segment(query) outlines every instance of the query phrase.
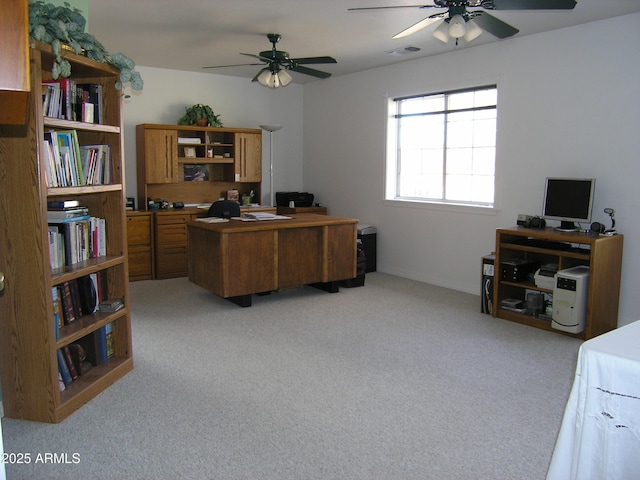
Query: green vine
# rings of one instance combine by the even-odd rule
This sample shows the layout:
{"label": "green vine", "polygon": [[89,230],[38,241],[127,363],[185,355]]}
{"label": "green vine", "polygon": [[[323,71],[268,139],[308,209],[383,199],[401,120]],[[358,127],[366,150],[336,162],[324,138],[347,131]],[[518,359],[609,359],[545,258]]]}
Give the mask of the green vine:
{"label": "green vine", "polygon": [[139,72],[135,71],[135,62],[123,53],[109,54],[103,45],[92,35],[85,32],[86,20],[79,9],[71,7],[66,1],[63,6],[58,6],[39,0],[29,0],[29,33],[32,39],[51,45],[55,58],[52,70],[53,79],[70,77],[71,73],[71,65],[62,55],[62,46],[66,45],[77,54],[83,54],[93,60],[111,65],[120,71],[120,79],[116,83],[115,88],[121,91],[125,83],[130,83],[132,90],[142,90],[144,83]]}

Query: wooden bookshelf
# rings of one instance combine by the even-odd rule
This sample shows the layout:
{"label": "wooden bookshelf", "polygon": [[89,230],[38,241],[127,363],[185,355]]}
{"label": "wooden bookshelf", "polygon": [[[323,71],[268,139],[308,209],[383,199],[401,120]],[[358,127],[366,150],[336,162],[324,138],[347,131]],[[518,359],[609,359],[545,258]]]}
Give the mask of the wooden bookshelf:
{"label": "wooden bookshelf", "polygon": [[[127,256],[121,104],[122,94],[114,88],[120,72],[109,66],[69,52],[64,55],[72,63],[72,78],[80,83],[98,84],[102,86],[103,124],[99,124],[44,117],[41,84],[50,80],[54,57],[49,45],[37,43],[30,50],[30,91],[26,126],[0,125],[0,270],[5,275],[5,289],[0,295],[0,363],[4,412],[6,417],[54,423],[60,422],[133,368]],[[47,200],[78,200],[89,209],[89,214],[106,220],[106,254],[52,270],[49,255],[49,236],[47,214]],[[80,145],[109,144],[111,152],[111,179],[108,184],[53,188],[48,186],[46,176],[44,134],[49,129],[76,130]],[[74,324],[61,327],[56,339],[51,288],[90,274],[101,275],[106,298],[123,298],[125,307],[114,313],[96,313],[83,315]],[[60,392],[58,378],[57,349],[97,332],[108,324],[113,326],[114,355],[104,363],[95,366]]]}

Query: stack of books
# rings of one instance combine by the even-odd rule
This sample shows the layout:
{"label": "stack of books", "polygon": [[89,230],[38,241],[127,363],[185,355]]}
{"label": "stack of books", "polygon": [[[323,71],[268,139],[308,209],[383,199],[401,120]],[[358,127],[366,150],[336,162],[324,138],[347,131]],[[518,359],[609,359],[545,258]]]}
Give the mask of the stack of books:
{"label": "stack of books", "polygon": [[48,224],[50,267],[54,269],[73,264],[86,260],[106,255],[106,219],[91,216],[87,207],[82,205],[77,200],[68,200],[66,201],[52,201],[48,202],[47,220]]}

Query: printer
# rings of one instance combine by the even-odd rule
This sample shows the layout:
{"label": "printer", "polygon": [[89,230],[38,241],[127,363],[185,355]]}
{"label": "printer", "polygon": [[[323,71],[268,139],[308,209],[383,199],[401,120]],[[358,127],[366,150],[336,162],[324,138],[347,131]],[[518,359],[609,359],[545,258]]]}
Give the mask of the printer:
{"label": "printer", "polygon": [[294,202],[295,207],[311,207],[313,204],[314,196],[312,193],[304,192],[276,192],[276,206],[284,207],[288,207],[290,204],[290,202]]}

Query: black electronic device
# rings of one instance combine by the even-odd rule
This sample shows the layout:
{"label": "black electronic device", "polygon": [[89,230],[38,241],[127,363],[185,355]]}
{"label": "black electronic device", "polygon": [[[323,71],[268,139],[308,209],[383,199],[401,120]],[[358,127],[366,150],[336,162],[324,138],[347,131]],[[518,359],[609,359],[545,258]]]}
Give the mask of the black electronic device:
{"label": "black electronic device", "polygon": [[276,205],[282,207],[289,207],[292,201],[295,207],[311,207],[313,204],[314,196],[312,193],[304,192],[276,192]]}
{"label": "black electronic device", "polygon": [[528,227],[530,228],[539,229],[544,229],[546,226],[546,220],[538,216],[535,216],[530,219]]}
{"label": "black electronic device", "polygon": [[184,208],[184,203],[178,201],[173,203],[173,208],[177,209],[181,209]]}
{"label": "black electronic device", "polygon": [[559,220],[561,223],[557,230],[566,231],[575,231],[580,229],[574,224],[582,222],[590,224],[595,186],[595,179],[563,178],[547,178],[545,184],[545,188],[542,217],[548,220]]}
{"label": "black electronic device", "polygon": [[526,280],[528,276],[537,270],[539,266],[537,262],[525,259],[520,259],[517,258],[513,259],[505,260],[501,262],[502,275],[502,279],[506,281],[520,282]]}

